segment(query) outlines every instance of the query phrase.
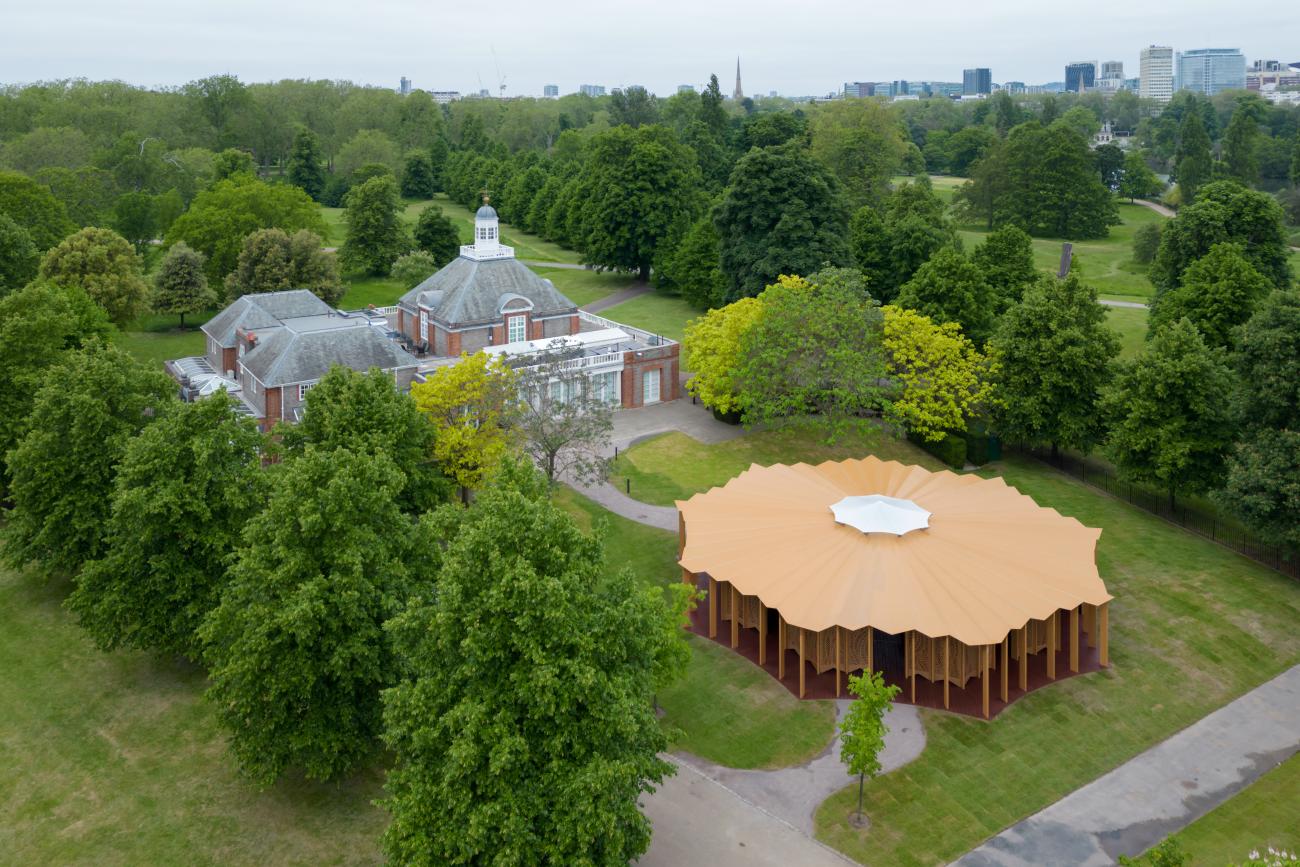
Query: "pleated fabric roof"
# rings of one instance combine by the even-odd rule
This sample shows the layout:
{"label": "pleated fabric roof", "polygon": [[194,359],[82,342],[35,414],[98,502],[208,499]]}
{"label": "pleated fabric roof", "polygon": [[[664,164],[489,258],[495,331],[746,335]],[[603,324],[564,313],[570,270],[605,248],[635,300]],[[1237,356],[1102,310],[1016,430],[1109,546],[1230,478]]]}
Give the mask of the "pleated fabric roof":
{"label": "pleated fabric roof", "polygon": [[[1056,610],[1111,600],[1095,565],[1095,547],[1101,531],[1038,504],[999,478],[987,479],[867,457],[861,460],[762,467],[755,464],[725,485],[676,503],[684,519],[686,539],[680,565],[694,573],[704,572],[779,610],[789,624],[818,631],[834,626],[856,629],[870,626],[893,634],[913,629],[932,637],[949,636],[968,645],[996,643],[1031,619],[1046,619]],[[846,497],[875,494],[905,499],[930,512],[929,527],[900,535],[869,533],[836,522],[830,506]]]}

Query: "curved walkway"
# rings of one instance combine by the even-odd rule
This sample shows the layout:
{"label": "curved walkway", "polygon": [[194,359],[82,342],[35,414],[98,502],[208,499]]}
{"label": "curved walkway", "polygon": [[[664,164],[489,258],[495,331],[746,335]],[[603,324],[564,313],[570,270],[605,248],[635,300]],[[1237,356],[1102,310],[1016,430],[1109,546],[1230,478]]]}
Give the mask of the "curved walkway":
{"label": "curved walkway", "polygon": [[1147,309],[1149,305],[1138,302],[1132,302],[1109,299],[1099,299],[1098,303],[1104,306],[1133,309]]}
{"label": "curved walkway", "polygon": [[1147,208],[1167,218],[1172,218],[1177,215],[1173,210],[1159,203],[1150,200],[1142,199],[1137,199],[1133,203]]}
{"label": "curved walkway", "polygon": [[1029,867],[1046,864],[1067,864],[1088,867],[1113,864],[1120,854],[1137,855],[1209,811],[1300,750],[1300,665],[1249,692],[1042,811],[1012,826],[956,862],[960,867]]}

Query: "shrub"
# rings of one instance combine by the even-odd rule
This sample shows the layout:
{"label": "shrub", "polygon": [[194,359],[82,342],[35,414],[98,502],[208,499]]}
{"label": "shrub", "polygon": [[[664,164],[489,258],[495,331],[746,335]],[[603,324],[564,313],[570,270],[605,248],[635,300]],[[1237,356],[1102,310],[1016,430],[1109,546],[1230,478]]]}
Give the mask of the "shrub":
{"label": "shrub", "polygon": [[417,250],[398,257],[394,262],[391,273],[391,277],[402,284],[406,289],[412,288],[422,282],[438,270],[438,265],[431,254],[423,250]]}
{"label": "shrub", "polygon": [[946,434],[942,440],[932,442],[909,432],[907,439],[942,461],[949,466],[959,470],[965,467],[967,460],[967,440],[960,435],[953,433]]}
{"label": "shrub", "polygon": [[1135,232],[1133,245],[1134,253],[1134,261],[1140,264],[1147,265],[1153,261],[1158,250],[1161,238],[1161,226],[1157,223],[1150,223],[1140,226]]}

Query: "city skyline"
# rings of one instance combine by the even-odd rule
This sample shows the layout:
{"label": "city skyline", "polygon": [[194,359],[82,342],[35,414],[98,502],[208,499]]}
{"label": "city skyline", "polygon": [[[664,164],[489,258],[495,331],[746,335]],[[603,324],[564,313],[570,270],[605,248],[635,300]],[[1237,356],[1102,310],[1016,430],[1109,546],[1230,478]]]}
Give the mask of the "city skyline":
{"label": "city skyline", "polygon": [[324,77],[393,88],[406,76],[418,89],[500,93],[541,96],[545,84],[557,84],[561,94],[575,92],[582,83],[617,87],[638,84],[666,97],[687,81],[699,87],[715,72],[728,94],[737,54],[743,61],[746,92],[815,95],[837,90],[844,81],[927,80],[961,82],[963,68],[990,67],[994,83],[1012,80],[1036,84],[1063,80],[1066,63],[1081,58],[1121,61],[1132,76],[1138,68],[1140,49],[1150,44],[1170,45],[1179,51],[1200,48],[1239,48],[1250,59],[1300,60],[1286,36],[1300,28],[1300,7],[1234,20],[1230,32],[1203,23],[1221,18],[1221,6],[1200,1],[1151,3],[1141,7],[1107,0],[1091,5],[1088,16],[1070,16],[1019,0],[973,9],[964,4],[940,1],[922,22],[902,9],[881,9],[866,20],[837,18],[836,27],[824,26],[832,4],[816,0],[806,9],[735,16],[739,3],[705,8],[659,5],[652,11],[620,8],[616,15],[589,0],[567,3],[564,16],[515,0],[493,4],[492,27],[478,39],[451,38],[454,33],[483,33],[480,5],[461,4],[433,9],[405,0],[382,0],[365,8],[325,0],[312,6],[313,14],[239,0],[217,7],[176,8],[159,0],[143,0],[132,17],[109,12],[84,0],[71,0],[56,17],[43,7],[14,10],[0,39],[0,82],[11,84],[62,78],[119,79],[145,86],[175,86],[202,76],[228,72],[247,82]]}

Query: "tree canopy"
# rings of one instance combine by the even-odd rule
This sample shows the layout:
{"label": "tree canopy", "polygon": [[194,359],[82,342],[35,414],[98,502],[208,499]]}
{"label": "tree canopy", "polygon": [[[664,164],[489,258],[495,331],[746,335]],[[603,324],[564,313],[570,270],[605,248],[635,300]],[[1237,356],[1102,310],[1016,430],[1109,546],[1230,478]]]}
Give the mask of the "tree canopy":
{"label": "tree canopy", "polygon": [[896,299],[898,306],[915,310],[941,323],[955,322],[978,343],[983,343],[990,336],[998,303],[982,269],[956,248],[946,247],[933,254],[901,288]]}
{"label": "tree canopy", "polygon": [[165,254],[154,275],[153,309],[158,313],[179,314],[182,329],[185,315],[201,312],[214,306],[217,302],[217,295],[208,284],[202,255],[183,242],[178,242]]}
{"label": "tree canopy", "polygon": [[40,260],[40,256],[29,232],[4,213],[0,212],[0,297],[24,286],[36,276]]}
{"label": "tree canopy", "polygon": [[835,175],[850,202],[855,205],[881,201],[887,192],[890,179],[901,168],[906,144],[901,125],[887,106],[874,100],[850,99],[821,104],[810,115],[808,127],[811,154]]}
{"label": "tree canopy", "polygon": [[439,206],[430,204],[420,212],[414,231],[414,240],[418,248],[430,254],[438,268],[452,261],[459,255],[460,237],[455,224],[443,214]]}
{"label": "tree canopy", "polygon": [[302,127],[295,133],[288,163],[288,182],[300,188],[313,199],[320,199],[325,185],[325,175],[319,140],[315,133],[306,127]]}
{"label": "tree canopy", "polygon": [[1177,150],[1175,155],[1174,172],[1183,205],[1190,205],[1195,201],[1202,185],[1209,182],[1213,168],[1210,139],[1206,132],[1200,111],[1192,110],[1184,113],[1179,129]]}
{"label": "tree canopy", "polygon": [[692,372],[685,388],[706,406],[723,415],[741,412],[740,394],[736,377],[742,358],[742,352],[747,336],[763,314],[763,303],[757,298],[742,298],[728,305],[709,310],[707,314],[692,320],[686,325],[682,348],[682,366]]}
{"label": "tree canopy", "polygon": [[395,259],[410,247],[410,239],[400,219],[401,206],[397,185],[390,176],[378,176],[370,179],[350,190],[345,199],[346,240],[339,252],[340,259],[346,269],[362,271],[374,275],[387,275]]}
{"label": "tree canopy", "polygon": [[894,306],[884,306],[883,345],[889,377],[897,387],[884,414],[891,422],[928,441],[940,441],[949,431],[965,431],[969,418],[991,405],[990,364],[954,322],[936,323],[917,311]]}
{"label": "tree canopy", "polygon": [[225,278],[225,298],[228,303],[244,295],[306,288],[332,306],[340,302],[346,290],[339,276],[334,255],[323,250],[321,237],[307,229],[298,230],[291,235],[278,228],[256,230],[244,239],[235,268]]}
{"label": "tree canopy", "polygon": [[1159,296],[1153,303],[1149,318],[1149,331],[1153,334],[1162,328],[1185,317],[1196,326],[1209,346],[1230,349],[1235,344],[1234,329],[1250,318],[1256,303],[1272,289],[1269,280],[1254,268],[1241,244],[1221,243],[1211,247],[1208,253],[1195,261],[1183,272],[1181,285]]}
{"label": "tree canopy", "polygon": [[90,227],[81,230],[65,239],[45,254],[40,266],[40,276],[51,282],[80,288],[105,309],[110,319],[120,327],[140,317],[148,308],[149,289],[144,280],[141,260],[129,242],[111,230]]}
{"label": "tree canopy", "polygon": [[27,232],[39,251],[43,252],[59,243],[62,239],[76,230],[77,226],[70,220],[63,204],[55,198],[48,188],[25,176],[14,172],[0,171],[0,214],[5,214]]}

